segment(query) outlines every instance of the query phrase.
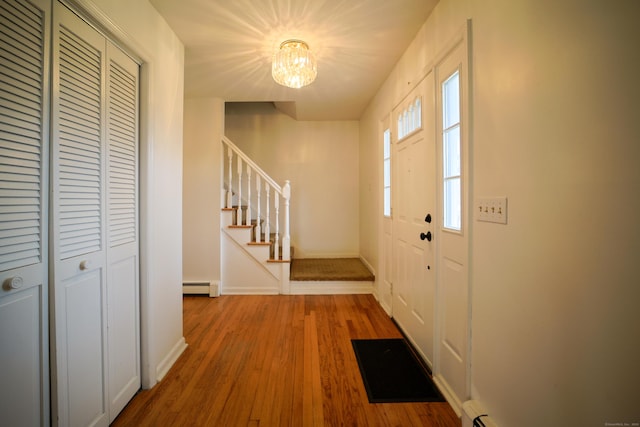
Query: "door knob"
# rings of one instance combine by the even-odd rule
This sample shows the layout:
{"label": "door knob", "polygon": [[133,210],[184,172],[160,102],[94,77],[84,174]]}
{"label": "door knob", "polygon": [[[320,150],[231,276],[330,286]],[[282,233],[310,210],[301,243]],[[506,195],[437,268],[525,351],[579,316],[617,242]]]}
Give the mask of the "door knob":
{"label": "door knob", "polygon": [[23,278],[19,276],[14,276],[16,277],[11,277],[6,279],[3,283],[3,288],[6,290],[18,289],[22,287],[24,282],[23,283]]}
{"label": "door knob", "polygon": [[430,223],[431,223],[432,219],[431,215],[429,214],[427,214],[425,218],[425,222]]}
{"label": "door knob", "polygon": [[432,239],[432,234],[429,230],[425,235],[425,233],[421,233],[420,235],[420,239],[423,240],[431,241]]}

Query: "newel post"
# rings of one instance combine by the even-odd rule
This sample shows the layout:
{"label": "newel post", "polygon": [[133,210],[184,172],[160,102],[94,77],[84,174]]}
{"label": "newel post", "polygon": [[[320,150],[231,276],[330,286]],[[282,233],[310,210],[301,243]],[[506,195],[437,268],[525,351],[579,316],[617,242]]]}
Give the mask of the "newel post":
{"label": "newel post", "polygon": [[251,182],[252,170],[251,165],[247,164],[247,204],[245,222],[246,225],[251,225],[252,221],[251,198]]}
{"label": "newel post", "polygon": [[287,180],[282,190],[283,197],[285,202],[285,212],[284,229],[284,233],[282,241],[282,260],[290,260],[290,204],[291,192],[290,181]]}
{"label": "newel post", "polygon": [[228,190],[226,196],[226,208],[232,208],[232,197],[233,193],[232,188],[232,166],[233,152],[231,147],[227,145],[228,167]]}
{"label": "newel post", "polygon": [[243,167],[242,158],[239,156],[237,156],[237,163],[238,185],[238,206],[236,212],[236,225],[244,225],[242,220],[243,216],[242,211],[242,179]]}
{"label": "newel post", "polygon": [[256,173],[256,186],[257,202],[256,215],[257,221],[256,219],[255,236],[255,241],[258,242],[264,241],[261,236],[262,236],[261,225],[261,181],[260,174]]}

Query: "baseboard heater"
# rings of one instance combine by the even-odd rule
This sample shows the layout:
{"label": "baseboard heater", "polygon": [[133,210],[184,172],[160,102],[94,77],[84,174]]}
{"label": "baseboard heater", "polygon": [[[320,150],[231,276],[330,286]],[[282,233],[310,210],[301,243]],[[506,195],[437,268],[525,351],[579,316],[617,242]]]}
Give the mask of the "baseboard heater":
{"label": "baseboard heater", "polygon": [[216,297],[220,296],[220,287],[218,282],[203,282],[192,281],[188,282],[183,282],[183,295],[196,294],[201,294],[208,295],[211,297]]}

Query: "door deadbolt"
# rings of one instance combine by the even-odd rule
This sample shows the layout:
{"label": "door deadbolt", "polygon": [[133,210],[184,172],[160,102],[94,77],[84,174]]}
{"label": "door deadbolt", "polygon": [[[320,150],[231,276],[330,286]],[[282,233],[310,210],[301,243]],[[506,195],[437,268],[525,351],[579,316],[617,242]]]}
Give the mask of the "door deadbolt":
{"label": "door deadbolt", "polygon": [[432,234],[429,230],[426,234],[424,233],[420,233],[420,238],[421,240],[425,240],[425,239],[430,242],[432,239]]}

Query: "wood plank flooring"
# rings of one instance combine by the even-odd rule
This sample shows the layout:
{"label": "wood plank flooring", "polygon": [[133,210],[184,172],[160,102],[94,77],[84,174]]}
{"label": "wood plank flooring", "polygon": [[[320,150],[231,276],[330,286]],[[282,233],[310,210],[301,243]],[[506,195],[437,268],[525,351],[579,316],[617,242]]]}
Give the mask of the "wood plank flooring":
{"label": "wood plank flooring", "polygon": [[202,296],[184,296],[184,335],[189,346],[164,379],[152,389],[139,392],[114,422],[113,426],[417,426],[459,427],[461,423],[448,403],[399,403],[369,404],[362,382],[350,340],[372,338],[399,338],[401,333],[371,295],[305,296],[224,296],[217,298]]}

